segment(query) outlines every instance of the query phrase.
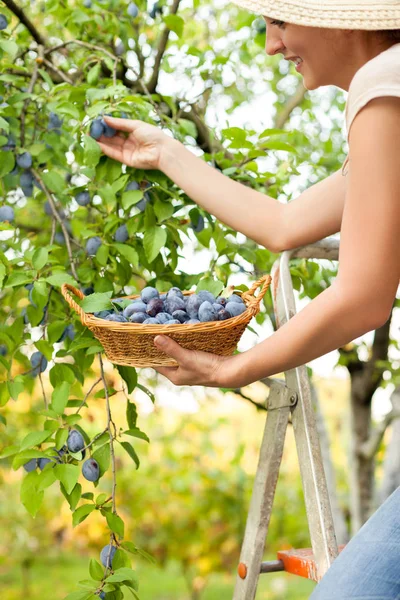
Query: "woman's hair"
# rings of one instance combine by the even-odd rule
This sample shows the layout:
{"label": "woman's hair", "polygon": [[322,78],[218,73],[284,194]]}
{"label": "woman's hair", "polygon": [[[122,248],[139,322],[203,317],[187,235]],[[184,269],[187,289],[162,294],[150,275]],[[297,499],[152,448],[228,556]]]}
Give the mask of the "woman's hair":
{"label": "woman's hair", "polygon": [[397,30],[380,30],[377,32],[382,40],[386,42],[389,41],[389,42],[400,43],[400,29],[395,29]]}

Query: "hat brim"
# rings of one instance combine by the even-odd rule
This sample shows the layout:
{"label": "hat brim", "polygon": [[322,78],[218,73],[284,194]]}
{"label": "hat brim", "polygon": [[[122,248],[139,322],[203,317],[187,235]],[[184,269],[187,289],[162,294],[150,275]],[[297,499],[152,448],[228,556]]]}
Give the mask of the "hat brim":
{"label": "hat brim", "polygon": [[276,0],[231,0],[235,5],[255,13],[266,17],[283,21],[287,23],[312,27],[346,29],[371,30],[379,30],[400,29],[400,5],[398,0],[389,1],[379,4],[373,2],[367,3],[362,8],[360,4],[350,6],[345,1],[327,0],[323,3],[307,0],[294,0],[277,2]]}

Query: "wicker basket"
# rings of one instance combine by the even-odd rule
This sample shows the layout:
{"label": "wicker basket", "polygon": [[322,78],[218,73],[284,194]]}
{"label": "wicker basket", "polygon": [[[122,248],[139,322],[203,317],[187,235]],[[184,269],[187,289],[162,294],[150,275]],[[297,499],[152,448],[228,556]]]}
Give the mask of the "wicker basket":
{"label": "wicker basket", "polygon": [[[155,324],[121,323],[104,320],[85,312],[75,301],[69,292],[71,292],[80,299],[84,298],[83,293],[71,285],[64,283],[61,288],[62,293],[67,302],[79,315],[83,325],[87,326],[101,343],[109,360],[114,364],[137,367],[177,366],[177,362],[158,349],[154,344],[155,335],[162,334],[168,335],[183,347],[189,349],[194,349],[227,356],[233,353],[246,327],[250,321],[260,310],[260,303],[266,292],[271,282],[271,277],[267,275],[260,278],[248,291],[240,295],[248,308],[240,315],[223,321],[194,324],[175,324],[169,325]],[[261,284],[263,288],[255,298],[254,293]],[[124,298],[135,299],[141,295],[132,295]],[[192,295],[193,291],[185,291],[183,295]]]}

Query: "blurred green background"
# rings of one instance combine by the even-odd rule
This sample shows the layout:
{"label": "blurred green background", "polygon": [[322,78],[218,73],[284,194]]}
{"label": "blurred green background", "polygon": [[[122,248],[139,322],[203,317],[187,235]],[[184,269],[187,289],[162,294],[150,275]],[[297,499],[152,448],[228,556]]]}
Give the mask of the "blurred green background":
{"label": "blurred green background", "polygon": [[[161,405],[153,406],[140,391],[135,392],[139,415],[138,426],[150,436],[150,444],[139,439],[134,445],[141,461],[139,470],[117,446],[117,508],[125,522],[125,540],[130,540],[154,557],[155,564],[132,556],[132,567],[138,572],[140,600],[211,600],[232,598],[236,572],[266,415],[248,402],[232,393],[213,392],[208,395],[203,391],[188,404],[186,394],[177,389],[173,401],[162,402],[162,389],[156,392]],[[99,559],[99,550],[109,542],[104,518],[96,511],[73,529],[70,509],[56,482],[46,490],[43,503],[35,519],[28,514],[19,497],[20,483],[25,474],[22,468],[13,471],[6,458],[0,462],[0,586],[3,599],[60,600],[78,588],[77,582],[88,577],[89,558]],[[265,554],[265,560],[275,559],[277,549],[310,546],[293,432],[289,426]],[[337,472],[338,495],[344,509],[347,503],[346,458],[348,381],[320,379],[316,383],[322,407],[332,439],[332,451]],[[260,577],[257,600],[307,599],[315,583],[284,573],[276,573]],[[40,418],[35,409],[36,402],[24,392],[16,402],[7,406],[7,433],[0,433],[1,447],[22,438]],[[104,399],[93,399],[83,415],[82,425],[91,437],[104,426]],[[117,392],[112,398],[113,418],[117,426],[124,426],[126,404]],[[111,473],[105,476],[95,491],[91,483],[81,477],[82,491],[111,492]],[[260,403],[264,398],[266,387],[252,385],[252,398]],[[109,365],[108,379],[113,377],[113,368]],[[126,589],[125,598],[132,598],[131,593]],[[118,375],[115,370],[116,389]]]}

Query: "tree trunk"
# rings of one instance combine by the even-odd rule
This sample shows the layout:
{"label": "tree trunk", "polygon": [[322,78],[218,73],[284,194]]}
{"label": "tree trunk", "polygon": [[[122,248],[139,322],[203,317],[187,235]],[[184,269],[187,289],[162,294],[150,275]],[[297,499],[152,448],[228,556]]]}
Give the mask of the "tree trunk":
{"label": "tree trunk", "polygon": [[342,354],[350,354],[347,366],[351,379],[350,420],[350,433],[351,437],[350,448],[350,490],[351,532],[353,536],[370,516],[374,510],[375,455],[364,457],[361,450],[363,445],[370,439],[371,429],[371,404],[373,395],[380,384],[382,379],[383,367],[377,367],[377,361],[386,361],[388,355],[389,337],[391,318],[382,327],[376,330],[369,360],[365,362],[359,360],[354,344],[349,345],[350,349],[346,348],[339,349]]}
{"label": "tree trunk", "polygon": [[[395,489],[400,486],[400,418],[398,417],[393,420],[391,430],[391,437],[386,449],[385,457],[383,467],[383,478],[378,497],[378,505],[382,504]],[[394,412],[400,416],[400,386],[398,386],[391,395],[391,400]]]}

